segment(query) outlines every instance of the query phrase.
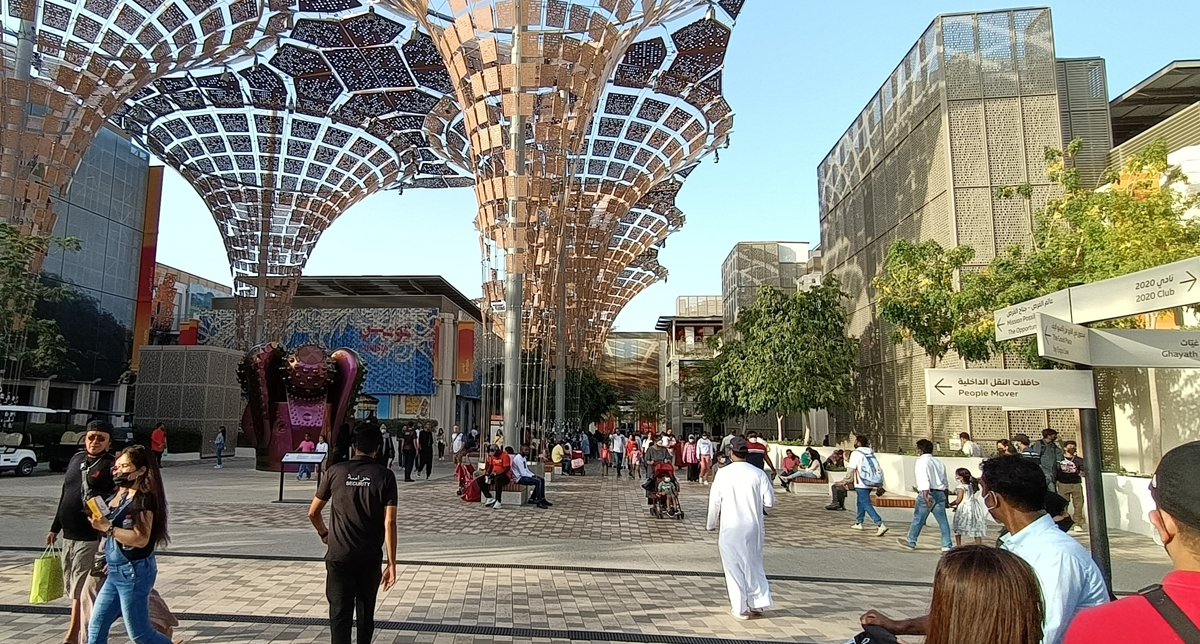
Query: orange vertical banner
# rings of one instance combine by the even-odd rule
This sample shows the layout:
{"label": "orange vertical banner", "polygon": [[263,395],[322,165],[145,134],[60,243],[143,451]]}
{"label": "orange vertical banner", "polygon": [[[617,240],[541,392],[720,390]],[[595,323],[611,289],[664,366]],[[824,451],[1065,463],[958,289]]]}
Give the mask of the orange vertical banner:
{"label": "orange vertical banner", "polygon": [[456,380],[460,382],[470,382],[474,380],[474,353],[475,325],[473,321],[459,321],[458,326],[457,351],[456,358]]}
{"label": "orange vertical banner", "polygon": [[146,196],[143,217],[143,226],[133,338],[133,349],[130,369],[136,372],[138,368],[140,347],[148,343],[153,303],[153,292],[155,279],[156,253],[164,168],[163,166],[151,166],[147,177]]}

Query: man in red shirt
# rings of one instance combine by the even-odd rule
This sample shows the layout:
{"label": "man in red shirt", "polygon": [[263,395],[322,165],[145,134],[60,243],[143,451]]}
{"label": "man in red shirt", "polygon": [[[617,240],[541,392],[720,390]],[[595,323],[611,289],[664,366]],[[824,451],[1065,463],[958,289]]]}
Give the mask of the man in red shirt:
{"label": "man in red shirt", "polygon": [[[483,468],[476,474],[481,476],[479,486],[481,494],[486,498],[483,505],[496,509],[500,509],[503,489],[509,482],[509,473],[511,465],[511,460],[508,454],[494,443],[487,446],[488,456]],[[495,490],[495,497],[493,500],[491,490]]]}
{"label": "man in red shirt", "polygon": [[1200,479],[1195,474],[1200,471],[1200,440],[1179,446],[1163,456],[1149,488],[1157,506],[1148,516],[1175,568],[1163,578],[1161,587],[1156,586],[1113,603],[1079,612],[1066,634],[1063,644],[1090,644],[1143,642],[1159,644],[1189,644],[1200,641],[1200,564]]}
{"label": "man in red shirt", "polygon": [[151,435],[151,450],[159,466],[161,467],[163,455],[167,448],[167,441],[164,423],[159,422],[155,427]]}

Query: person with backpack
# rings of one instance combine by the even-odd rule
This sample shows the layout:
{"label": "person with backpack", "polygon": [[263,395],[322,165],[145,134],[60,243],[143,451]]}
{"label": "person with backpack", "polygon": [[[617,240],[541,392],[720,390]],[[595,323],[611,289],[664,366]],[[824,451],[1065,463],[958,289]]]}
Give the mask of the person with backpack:
{"label": "person with backpack", "polygon": [[1193,441],[1174,448],[1163,456],[1149,487],[1156,508],[1148,513],[1157,537],[1173,562],[1173,570],[1164,577],[1161,583],[1113,603],[1081,611],[1071,623],[1064,640],[1065,644],[1098,644],[1136,642],[1152,642],[1160,644],[1193,644],[1200,641],[1200,479],[1195,474],[1200,471],[1200,441]]}
{"label": "person with backpack", "polygon": [[855,438],[855,448],[848,459],[847,470],[848,478],[853,477],[856,500],[856,521],[851,527],[856,530],[862,530],[864,516],[869,516],[877,525],[876,536],[883,536],[889,529],[882,521],[871,500],[871,491],[883,485],[883,473],[879,462],[866,436],[858,435]]}

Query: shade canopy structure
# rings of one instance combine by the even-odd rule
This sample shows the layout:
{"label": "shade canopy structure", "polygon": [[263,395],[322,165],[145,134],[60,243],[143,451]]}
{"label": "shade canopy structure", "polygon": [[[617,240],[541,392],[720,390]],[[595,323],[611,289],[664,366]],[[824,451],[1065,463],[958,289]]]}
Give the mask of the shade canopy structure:
{"label": "shade canopy structure", "polygon": [[[244,56],[221,67],[163,77],[137,94],[120,116],[119,123],[145,141],[147,147],[186,177],[204,200],[220,229],[235,281],[240,339],[245,346],[280,339],[299,277],[322,233],[345,211],[371,194],[386,189],[468,187],[475,183],[433,152],[423,131],[426,114],[451,91],[451,81],[429,36],[416,30],[412,19],[351,0],[318,3],[302,2],[289,8],[290,25],[267,52]],[[336,11],[305,11],[318,6]]]}

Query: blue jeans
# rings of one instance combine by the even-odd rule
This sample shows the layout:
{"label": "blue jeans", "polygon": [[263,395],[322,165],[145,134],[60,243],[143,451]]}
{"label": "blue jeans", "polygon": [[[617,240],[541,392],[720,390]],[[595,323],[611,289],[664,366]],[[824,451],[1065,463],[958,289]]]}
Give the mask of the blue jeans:
{"label": "blue jeans", "polygon": [[872,488],[856,488],[856,524],[862,524],[864,519],[864,514],[868,516],[878,525],[883,525],[882,520],[872,504],[871,497]]}
{"label": "blue jeans", "polygon": [[624,462],[624,454],[613,450],[612,455],[618,478],[621,473]]}
{"label": "blue jeans", "polygon": [[308,463],[301,463],[298,467],[297,477],[298,481],[301,477],[311,478],[312,472],[312,465]]}
{"label": "blue jeans", "polygon": [[922,529],[926,524],[929,514],[932,513],[939,526],[943,548],[949,548],[953,546],[949,521],[946,514],[947,493],[943,490],[931,490],[929,492],[932,502],[932,509],[925,501],[922,494],[916,500],[913,520],[907,538],[908,543],[914,545]]}
{"label": "blue jeans", "polygon": [[[88,644],[107,644],[111,627],[117,617],[122,617],[130,640],[137,644],[172,644],[170,638],[152,629],[149,614],[149,595],[154,586],[157,574],[156,558],[152,553],[148,558],[130,562],[112,545],[105,545],[108,564],[108,575],[95,600],[88,631]],[[114,544],[114,539],[106,539],[107,544]]]}
{"label": "blue jeans", "polygon": [[521,477],[515,482],[523,486],[532,486],[534,488],[530,497],[530,502],[536,502],[545,500],[544,485],[544,478],[533,476],[535,477]]}
{"label": "blue jeans", "polygon": [[223,448],[216,448],[215,452],[216,454],[216,465],[221,466],[222,464],[222,458]]}

